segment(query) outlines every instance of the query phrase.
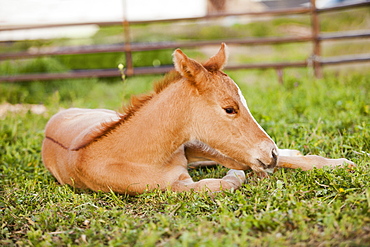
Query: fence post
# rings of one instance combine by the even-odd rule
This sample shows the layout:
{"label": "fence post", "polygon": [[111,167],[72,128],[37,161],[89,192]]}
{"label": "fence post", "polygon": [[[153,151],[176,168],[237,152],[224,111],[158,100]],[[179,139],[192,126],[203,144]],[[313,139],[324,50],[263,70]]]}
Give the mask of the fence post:
{"label": "fence post", "polygon": [[282,84],[284,83],[283,76],[283,68],[281,67],[277,67],[276,70],[278,78],[279,83]]}
{"label": "fence post", "polygon": [[313,48],[312,63],[315,77],[317,78],[321,78],[322,76],[322,71],[320,59],[321,53],[320,41],[319,37],[320,31],[320,26],[317,8],[316,7],[316,0],[310,0],[311,6],[311,22],[312,30]]}
{"label": "fence post", "polygon": [[130,29],[129,22],[127,19],[127,9],[126,0],[123,0],[123,23],[122,23],[124,31],[124,50],[125,54],[126,66],[125,75],[130,76],[134,74],[132,58],[131,44]]}

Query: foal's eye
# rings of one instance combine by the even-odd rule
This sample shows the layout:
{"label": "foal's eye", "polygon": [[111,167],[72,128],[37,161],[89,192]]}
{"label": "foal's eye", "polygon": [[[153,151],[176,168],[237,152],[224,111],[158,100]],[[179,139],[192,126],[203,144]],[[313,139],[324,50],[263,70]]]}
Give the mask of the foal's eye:
{"label": "foal's eye", "polygon": [[225,112],[228,114],[236,114],[236,110],[234,108],[228,107],[230,108],[224,108]]}

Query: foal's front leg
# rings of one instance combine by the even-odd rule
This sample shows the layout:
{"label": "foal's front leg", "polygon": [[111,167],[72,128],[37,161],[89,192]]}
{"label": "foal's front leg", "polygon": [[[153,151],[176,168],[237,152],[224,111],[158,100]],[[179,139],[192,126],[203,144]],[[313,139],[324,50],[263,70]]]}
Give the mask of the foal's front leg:
{"label": "foal's front leg", "polygon": [[[230,169],[225,176],[221,179],[204,179],[197,182],[194,182],[188,173],[183,173],[176,182],[172,184],[172,190],[177,191],[187,191],[191,190],[198,191],[206,191],[213,192],[225,190],[236,189],[240,187],[245,181],[245,174],[243,170],[238,170]],[[220,164],[224,165],[229,168],[240,169],[240,164],[235,161],[220,154],[215,150],[203,143],[198,141],[186,143],[184,149],[186,158],[191,167],[202,167],[212,165]]]}
{"label": "foal's front leg", "polygon": [[179,180],[172,184],[172,190],[175,191],[190,191],[190,190],[206,192],[216,192],[226,190],[236,189],[240,187],[245,181],[245,175],[244,171],[231,169],[222,179],[203,179],[197,182],[193,181],[189,174],[182,174],[179,179]]}
{"label": "foal's front leg", "polygon": [[279,157],[277,166],[280,167],[297,169],[300,168],[305,171],[313,169],[314,167],[318,168],[322,168],[326,166],[331,167],[342,166],[346,164],[353,166],[356,164],[344,158],[336,159],[330,159],[315,155],[309,155],[303,156],[299,151],[293,150],[279,150]]}

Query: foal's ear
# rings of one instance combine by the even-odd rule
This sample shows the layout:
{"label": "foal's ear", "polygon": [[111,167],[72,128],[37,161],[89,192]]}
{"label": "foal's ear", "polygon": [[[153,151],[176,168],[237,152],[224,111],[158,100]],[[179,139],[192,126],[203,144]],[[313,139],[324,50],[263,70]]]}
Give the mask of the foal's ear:
{"label": "foal's ear", "polygon": [[209,71],[214,72],[212,71],[217,71],[222,70],[225,65],[226,65],[228,57],[228,49],[225,43],[223,43],[222,42],[221,47],[217,54],[213,56],[205,63],[204,62],[204,67]]}
{"label": "foal's ear", "polygon": [[188,57],[179,49],[177,49],[173,54],[173,58],[175,69],[184,77],[192,81],[197,81],[208,72],[206,70],[201,64],[194,60]]}

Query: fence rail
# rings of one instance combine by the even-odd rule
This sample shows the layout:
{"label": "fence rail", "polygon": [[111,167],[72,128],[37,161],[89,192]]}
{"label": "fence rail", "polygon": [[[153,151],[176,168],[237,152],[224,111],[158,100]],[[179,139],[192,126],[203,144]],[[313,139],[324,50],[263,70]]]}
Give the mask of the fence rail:
{"label": "fence rail", "polygon": [[[370,6],[370,2],[364,2],[344,5],[321,9],[316,8],[315,0],[311,0],[311,6],[306,8],[296,8],[257,12],[230,13],[209,15],[202,17],[198,17],[175,19],[140,21],[109,22],[57,24],[0,28],[0,32],[3,31],[70,26],[83,25],[97,25],[101,26],[118,25],[123,25],[125,39],[124,43],[108,45],[101,45],[70,47],[59,47],[46,50],[40,49],[31,51],[12,53],[6,53],[0,54],[0,61],[14,59],[73,54],[107,53],[114,52],[123,52],[126,56],[126,67],[125,74],[129,76],[133,75],[165,73],[173,68],[172,66],[150,67],[133,67],[131,52],[167,49],[172,49],[180,47],[197,47],[213,45],[218,45],[222,42],[232,45],[265,45],[286,43],[311,42],[315,45],[311,56],[304,61],[289,62],[247,64],[235,65],[226,67],[226,69],[234,70],[239,69],[263,69],[272,68],[278,70],[279,81],[282,81],[281,72],[282,68],[295,67],[305,67],[312,66],[317,77],[321,77],[321,67],[325,65],[366,62],[370,62],[370,54],[363,54],[359,56],[353,56],[321,58],[321,41],[366,38],[370,38],[370,30],[366,30],[326,33],[324,34],[320,33],[319,22],[319,14],[321,13],[341,10],[351,8]],[[296,37],[279,37],[249,38],[222,40],[178,42],[138,43],[131,43],[130,36],[130,25],[145,24],[149,24],[159,22],[170,22],[204,20],[209,20],[213,18],[220,18],[232,16],[272,16],[295,15],[298,14],[309,14],[311,17],[311,35]],[[0,82],[11,82],[37,80],[47,80],[92,77],[113,77],[120,76],[118,69],[109,69],[99,70],[96,69],[92,70],[80,70],[61,73],[25,74],[4,76],[0,76]]]}
{"label": "fence rail", "polygon": [[[253,38],[221,40],[217,40],[196,42],[169,42],[147,43],[132,43],[130,50],[134,52],[139,51],[143,51],[167,49],[173,49],[179,47],[187,47],[187,48],[200,46],[217,45],[223,42],[228,44],[249,45],[263,45],[285,43],[292,43],[312,41],[313,38],[310,34],[309,36],[293,37],[285,37],[279,38],[275,37],[265,38]],[[59,47],[43,49],[44,48],[37,49],[30,51],[10,53],[5,53],[0,55],[0,60],[5,60],[21,58],[27,58],[43,56],[87,54],[92,53],[108,53],[125,51],[125,46],[124,42],[119,44],[105,45],[96,45],[72,47]],[[317,37],[319,41],[344,39],[365,38],[370,38],[370,30],[363,30],[360,31],[336,32],[321,34]]]}

